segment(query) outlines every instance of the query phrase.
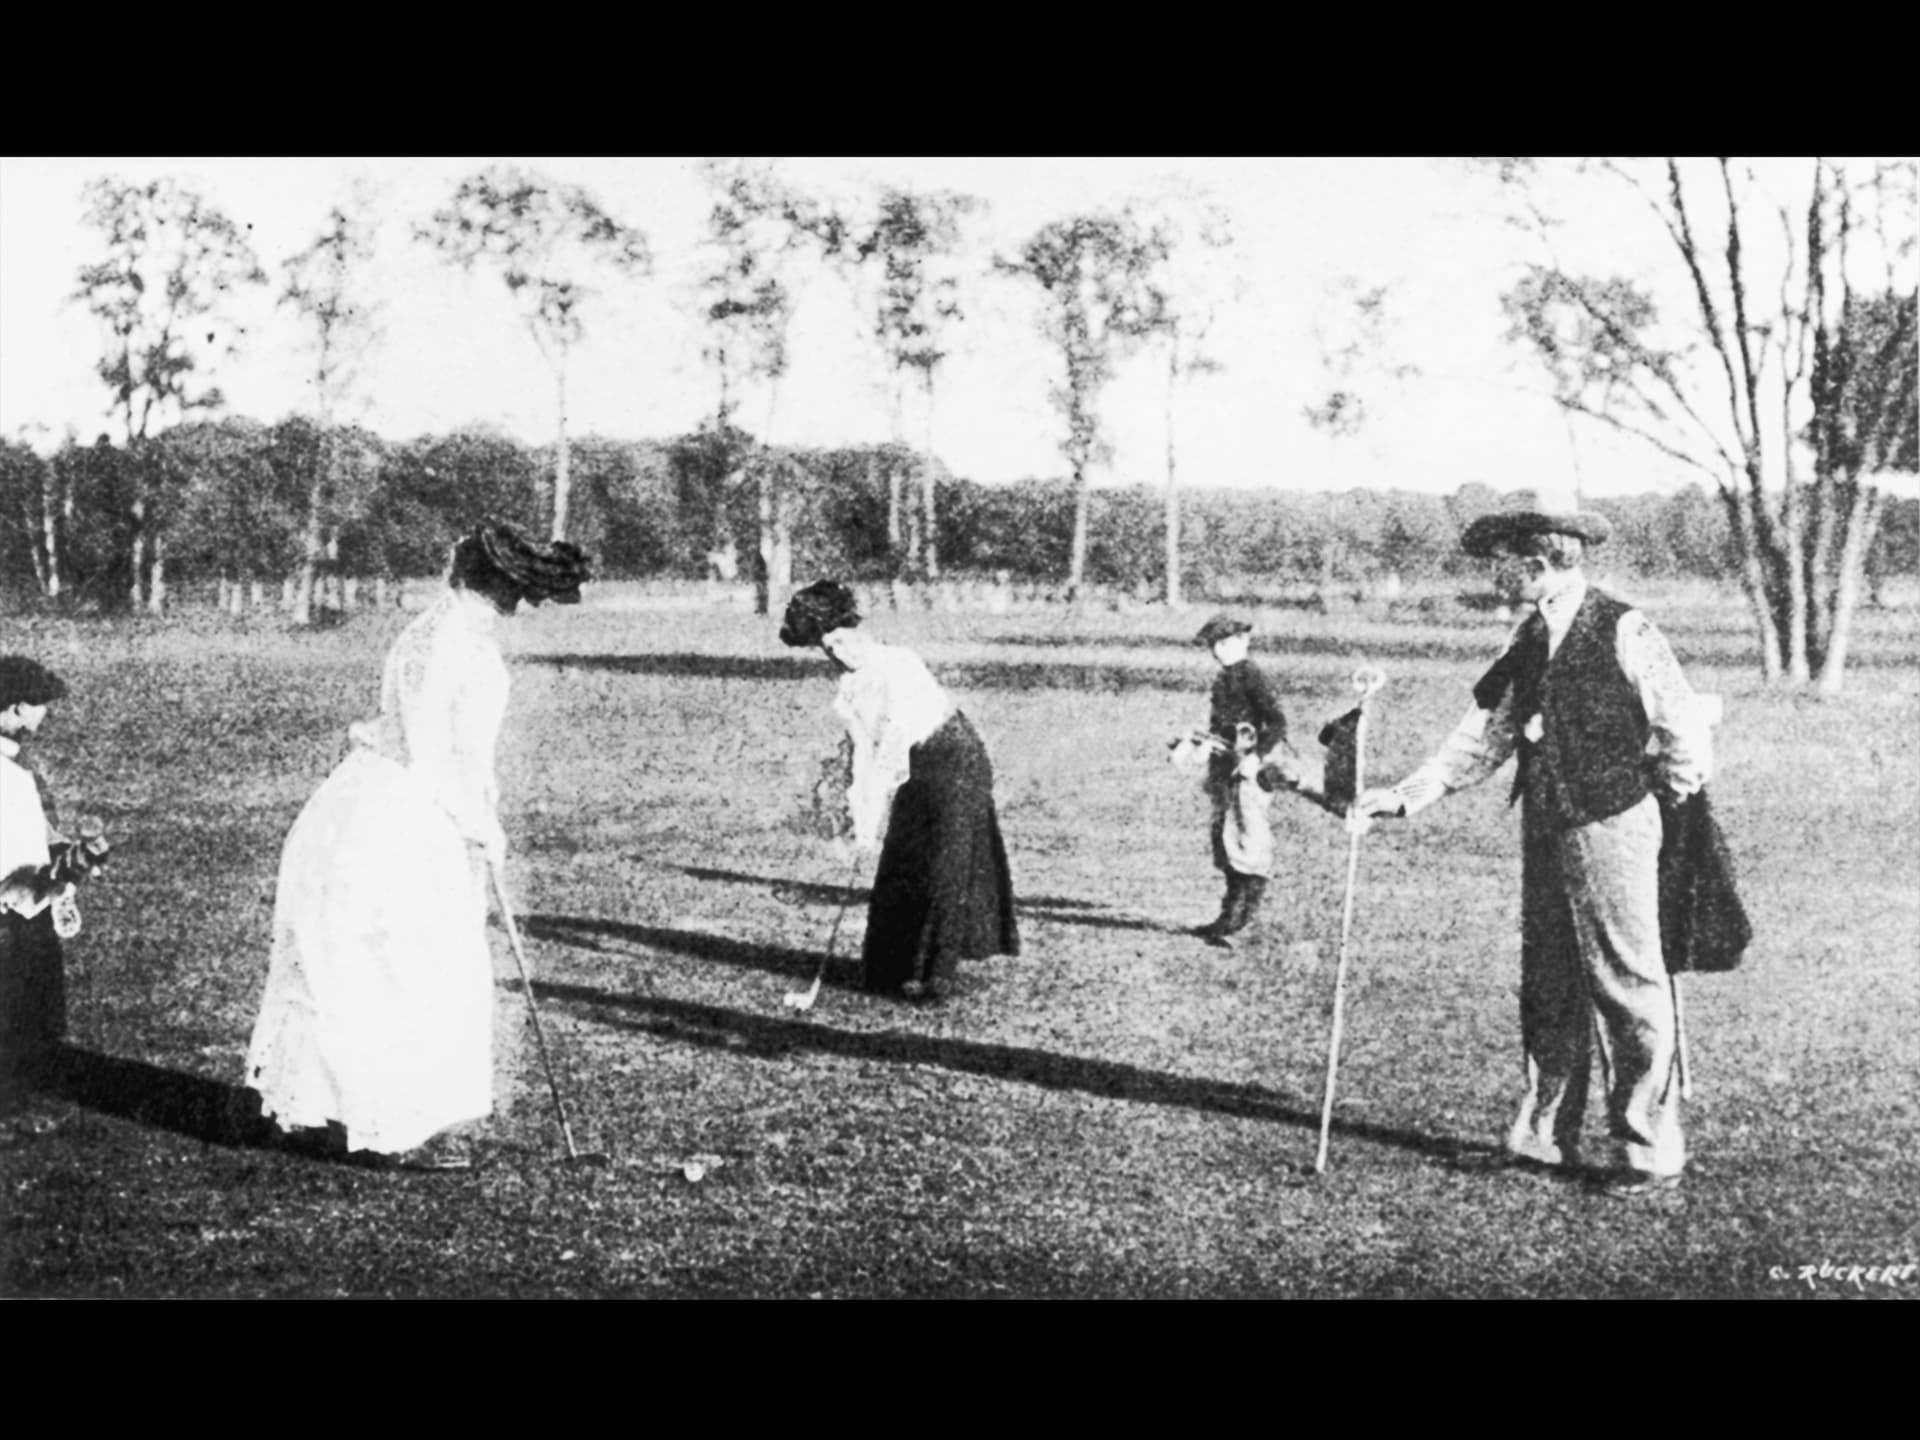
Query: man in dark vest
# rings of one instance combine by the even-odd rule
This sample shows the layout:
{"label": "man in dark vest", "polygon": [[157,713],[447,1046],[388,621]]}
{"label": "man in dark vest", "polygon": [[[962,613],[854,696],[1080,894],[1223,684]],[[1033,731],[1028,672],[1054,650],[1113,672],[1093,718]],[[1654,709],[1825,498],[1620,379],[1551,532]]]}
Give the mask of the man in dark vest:
{"label": "man in dark vest", "polygon": [[1603,1172],[1606,1193],[1634,1197],[1677,1186],[1687,1159],[1681,1124],[1675,1004],[1661,945],[1657,870],[1663,830],[1657,791],[1681,799],[1704,786],[1711,764],[1710,710],[1689,687],[1665,639],[1639,610],[1588,585],[1582,570],[1584,551],[1605,540],[1610,526],[1598,515],[1504,512],[1475,520],[1461,538],[1466,553],[1493,561],[1495,582],[1509,601],[1534,607],[1474,690],[1474,705],[1437,752],[1397,785],[1364,793],[1356,804],[1362,818],[1409,814],[1494,774],[1511,754],[1519,757],[1512,798],[1524,801],[1521,1015],[1528,1088],[1505,1145],[1514,1163],[1575,1171],[1595,1039],[1600,1043],[1611,1136],[1621,1152]]}

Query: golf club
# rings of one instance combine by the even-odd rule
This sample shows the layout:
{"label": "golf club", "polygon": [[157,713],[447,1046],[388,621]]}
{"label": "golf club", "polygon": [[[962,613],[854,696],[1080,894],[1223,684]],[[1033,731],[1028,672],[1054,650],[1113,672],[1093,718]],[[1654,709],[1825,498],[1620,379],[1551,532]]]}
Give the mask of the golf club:
{"label": "golf club", "polygon": [[[1343,1026],[1350,939],[1361,832],[1350,828],[1350,841],[1337,970],[1329,1058],[1315,1171],[1323,1175],[1327,1167],[1331,1120]],[[1365,741],[1370,698],[1386,682],[1382,670],[1365,665],[1353,673],[1353,684],[1360,697],[1360,714],[1355,733],[1354,800],[1349,803],[1348,814],[1351,819],[1364,785]]]}
{"label": "golf club", "polygon": [[853,895],[853,884],[859,869],[860,857],[857,851],[852,858],[841,900],[833,924],[826,949],[817,967],[811,985],[805,990],[785,992],[782,1003],[787,1007],[803,1013],[810,1011],[817,999],[825,972],[833,957],[842,922]]}
{"label": "golf club", "polygon": [[499,869],[490,864],[489,871],[495,896],[522,982],[541,1058],[567,1148],[569,1164],[605,1167],[612,1158],[604,1152],[596,1151],[583,1152],[577,1149],[546,1044],[522,943]]}

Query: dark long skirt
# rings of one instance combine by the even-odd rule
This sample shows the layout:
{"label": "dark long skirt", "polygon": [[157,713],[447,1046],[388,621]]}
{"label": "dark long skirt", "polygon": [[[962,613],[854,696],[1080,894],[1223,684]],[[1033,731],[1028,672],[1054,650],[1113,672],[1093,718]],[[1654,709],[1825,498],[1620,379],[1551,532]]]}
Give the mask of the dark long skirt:
{"label": "dark long skirt", "polygon": [[67,1038],[67,1000],[62,949],[53,928],[52,909],[45,909],[29,919],[11,910],[0,912],[0,1069],[15,1075],[24,1074]]}
{"label": "dark long skirt", "polygon": [[984,745],[966,717],[957,711],[932,735],[911,750],[909,779],[896,791],[876,873],[863,951],[864,981],[868,990],[898,990],[904,983],[951,979],[960,960],[1020,952],[1010,872],[992,795],[992,767]]}

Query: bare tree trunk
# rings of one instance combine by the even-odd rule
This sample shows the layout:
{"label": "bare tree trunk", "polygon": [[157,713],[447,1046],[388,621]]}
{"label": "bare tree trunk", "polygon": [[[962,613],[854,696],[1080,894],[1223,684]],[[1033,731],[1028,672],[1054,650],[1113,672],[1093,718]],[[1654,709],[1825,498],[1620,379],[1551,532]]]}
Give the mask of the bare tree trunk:
{"label": "bare tree trunk", "polygon": [[1848,521],[1832,595],[1831,623],[1820,664],[1818,690],[1825,694],[1838,694],[1842,688],[1852,622],[1859,600],[1862,573],[1880,516],[1879,492],[1871,484],[1856,484],[1854,500]]}
{"label": "bare tree trunk", "polygon": [[150,613],[156,616],[163,615],[166,595],[164,534],[156,534],[153,539],[148,605]]}
{"label": "bare tree trunk", "polygon": [[1067,598],[1070,603],[1078,603],[1082,595],[1089,547],[1090,513],[1090,487],[1083,462],[1075,466],[1075,508]]}
{"label": "bare tree trunk", "polygon": [[938,579],[936,477],[934,462],[934,435],[935,399],[933,370],[929,367],[925,372],[926,419],[925,424],[925,451],[922,500],[922,539],[925,577],[929,582]]}
{"label": "bare tree trunk", "polygon": [[558,434],[556,460],[553,524],[551,538],[558,541],[567,538],[570,506],[571,481],[570,474],[570,450],[567,434],[566,357],[563,349],[560,364],[556,367],[558,379]]}
{"label": "bare tree trunk", "polygon": [[1752,511],[1753,501],[1743,487],[1743,476],[1732,475],[1721,492],[1723,501],[1731,513],[1743,589],[1753,610],[1759,635],[1763,678],[1770,682],[1779,680],[1782,671],[1780,638],[1773,610],[1761,541]]}
{"label": "bare tree trunk", "polygon": [[48,595],[47,569],[41,541],[35,536],[36,518],[30,505],[23,505],[21,515],[28,542],[29,555],[37,586],[44,597]]}
{"label": "bare tree trunk", "polygon": [[60,511],[58,490],[59,480],[54,466],[50,463],[46,468],[42,491],[44,547],[46,570],[43,589],[48,599],[58,599],[61,589],[58,540],[59,528],[57,517]]}
{"label": "bare tree trunk", "polygon": [[[895,462],[897,456],[891,452],[881,452],[887,455],[886,464],[888,492],[887,518],[889,553],[889,562],[897,580],[901,568],[905,530],[904,514],[904,476]],[[903,447],[902,392],[897,370],[890,393],[890,420],[889,431],[892,442]]]}
{"label": "bare tree trunk", "polygon": [[309,491],[309,507],[303,540],[303,557],[291,606],[293,623],[302,628],[313,623],[314,596],[323,544],[323,510],[329,473],[329,454],[330,417],[324,399],[320,418],[319,451]]}
{"label": "bare tree trunk", "polygon": [[793,498],[783,466],[776,474],[773,495],[772,551],[768,577],[768,592],[769,614],[783,608],[792,589],[793,554],[792,533],[792,518]]}
{"label": "bare tree trunk", "polygon": [[1171,610],[1183,606],[1180,562],[1180,509],[1176,475],[1175,396],[1179,373],[1178,349],[1170,346],[1165,410],[1166,460],[1165,535],[1165,602]]}
{"label": "bare tree trunk", "polygon": [[755,582],[755,614],[763,616],[771,615],[771,577],[774,547],[772,486],[767,463],[756,463],[756,489],[758,542],[756,547]]}
{"label": "bare tree trunk", "polygon": [[141,610],[144,600],[143,573],[145,562],[146,538],[145,526],[146,506],[144,498],[134,500],[131,508],[132,522],[132,535],[129,552],[131,567],[129,602],[131,610],[136,614]]}

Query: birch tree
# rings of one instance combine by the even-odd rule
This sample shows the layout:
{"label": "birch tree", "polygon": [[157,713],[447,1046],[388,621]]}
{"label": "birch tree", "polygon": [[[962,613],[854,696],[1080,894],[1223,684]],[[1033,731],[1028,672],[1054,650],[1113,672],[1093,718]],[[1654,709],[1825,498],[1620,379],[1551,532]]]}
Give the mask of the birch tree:
{"label": "birch tree", "polygon": [[[1557,403],[1569,414],[1629,436],[1712,481],[1729,517],[1765,679],[1839,692],[1865,563],[1886,505],[1882,472],[1912,469],[1920,405],[1916,400],[1916,169],[1914,159],[1760,161],[1722,157],[1705,160],[1586,160],[1565,174],[1519,158],[1498,162],[1500,181],[1545,252],[1504,296],[1511,334],[1550,373]],[[1591,201],[1596,188],[1656,223],[1668,264],[1641,274],[1596,274],[1562,263],[1557,252],[1574,223],[1559,214],[1557,186]]]}
{"label": "birch tree", "polygon": [[[947,357],[950,328],[965,317],[959,299],[960,278],[955,263],[964,218],[982,207],[978,198],[948,191],[920,192],[888,186],[879,192],[876,217],[854,249],[858,259],[879,266],[874,332],[889,361],[895,381],[892,409],[896,442],[904,441],[900,381],[909,374],[917,375],[925,404],[920,504],[915,512],[902,505],[902,479],[896,467],[889,474],[888,532],[896,556],[904,539],[909,574],[933,580],[938,574],[938,535],[934,456],[936,379],[941,362]],[[918,518],[903,525],[903,511]]]}
{"label": "birch tree", "polygon": [[1060,447],[1071,468],[1075,498],[1073,537],[1069,564],[1068,599],[1077,602],[1085,584],[1090,509],[1089,466],[1111,456],[1099,410],[1099,399],[1119,360],[1148,335],[1154,310],[1146,280],[1164,254],[1163,238],[1143,231],[1127,214],[1094,212],[1052,222],[1030,237],[1015,256],[995,259],[998,271],[1034,282],[1044,294],[1041,329],[1061,355],[1062,377],[1049,394],[1067,425]]}
{"label": "birch tree", "polygon": [[223,393],[206,378],[216,363],[236,355],[242,331],[231,316],[241,288],[268,281],[243,233],[227,216],[196,193],[165,177],[141,184],[100,177],[85,186],[83,221],[102,234],[106,257],[81,266],[74,296],[101,324],[105,342],[96,371],[112,392],[111,412],[119,422],[135,479],[129,510],[129,587],[126,599],[132,608],[162,609],[165,593],[165,533],[158,520],[167,498],[159,493],[171,468],[155,463],[146,446],[156,425],[221,408]]}
{"label": "birch tree", "polygon": [[557,426],[552,539],[567,537],[571,489],[567,415],[568,368],[573,350],[585,335],[583,313],[595,292],[588,280],[598,272],[631,279],[652,274],[652,256],[644,233],[615,219],[582,187],[557,183],[536,172],[498,166],[462,180],[448,207],[437,212],[415,235],[466,272],[482,262],[499,273],[556,383]]}
{"label": "birch tree", "polygon": [[1210,347],[1213,328],[1223,311],[1244,294],[1230,214],[1196,185],[1178,181],[1169,183],[1158,196],[1130,207],[1136,224],[1152,237],[1150,251],[1156,261],[1146,281],[1148,331],[1156,338],[1167,362],[1164,401],[1165,465],[1165,543],[1164,598],[1169,607],[1179,608],[1183,603],[1180,551],[1181,520],[1177,482],[1176,411],[1180,391],[1195,378],[1224,368]]}
{"label": "birch tree", "polygon": [[313,373],[318,425],[317,445],[304,524],[303,552],[295,590],[293,620],[300,627],[312,624],[316,581],[323,561],[337,561],[340,524],[347,518],[337,484],[334,426],[379,335],[378,307],[366,292],[365,272],[375,253],[376,228],[367,194],[359,190],[345,203],[332,207],[315,242],[283,263],[285,283],[279,302],[293,307],[308,326],[314,361]]}
{"label": "birch tree", "polygon": [[838,257],[852,240],[843,217],[787,184],[768,161],[703,160],[700,171],[711,192],[698,288],[700,312],[709,336],[703,352],[719,380],[718,433],[723,440],[736,435],[733,417],[747,391],[757,386],[765,403],[757,453],[737,453],[729,484],[744,483],[744,470],[751,465],[757,518],[756,613],[768,615],[792,585],[792,498],[772,443],[780,386],[789,366],[788,337],[796,305],[797,266],[811,255]]}

